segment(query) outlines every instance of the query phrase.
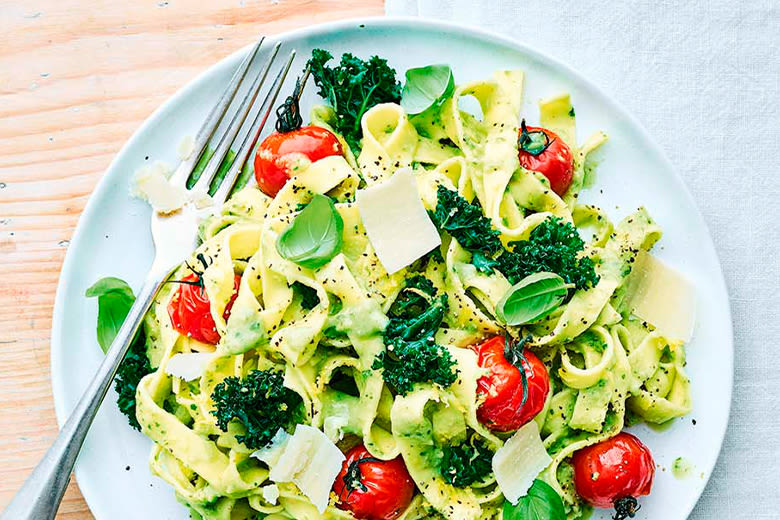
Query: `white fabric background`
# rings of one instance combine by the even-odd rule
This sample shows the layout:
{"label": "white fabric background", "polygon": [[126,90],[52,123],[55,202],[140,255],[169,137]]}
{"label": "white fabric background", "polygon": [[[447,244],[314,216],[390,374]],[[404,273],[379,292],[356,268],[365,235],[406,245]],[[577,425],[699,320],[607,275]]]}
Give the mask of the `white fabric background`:
{"label": "white fabric background", "polygon": [[419,16],[469,23],[513,37],[569,64],[635,114],[664,149],[692,192],[714,238],[730,292],[735,331],[735,384],[730,425],[718,465],[691,519],[780,519],[780,273],[780,232],[778,228],[777,202],[780,188],[780,1],[768,0],[759,2],[726,0],[649,0],[617,2],[542,0],[511,1],[489,0],[386,0],[386,14]]}

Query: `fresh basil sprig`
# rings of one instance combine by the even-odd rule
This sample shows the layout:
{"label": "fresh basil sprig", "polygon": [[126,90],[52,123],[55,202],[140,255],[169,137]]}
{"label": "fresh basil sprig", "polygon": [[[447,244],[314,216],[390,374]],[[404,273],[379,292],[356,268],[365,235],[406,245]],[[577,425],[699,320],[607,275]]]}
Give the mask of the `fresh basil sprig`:
{"label": "fresh basil sprig", "polygon": [[100,279],[87,289],[85,295],[89,297],[98,297],[97,339],[101,349],[106,353],[117,334],[135,300],[132,290],[124,280],[113,277],[106,277]]}
{"label": "fresh basil sprig", "polygon": [[408,115],[420,114],[432,106],[440,104],[453,93],[455,86],[452,70],[448,65],[430,65],[425,67],[413,68],[406,71],[406,80],[401,95],[401,105]]}
{"label": "fresh basil sprig", "polygon": [[498,304],[496,310],[497,316],[508,325],[520,325],[533,322],[546,316],[558,307],[563,301],[573,284],[567,284],[564,279],[555,273],[541,272],[527,276],[510,289]]}
{"label": "fresh basil sprig", "polygon": [[317,193],[308,205],[296,216],[291,225],[286,228],[280,235],[276,244],[277,251],[284,258],[304,267],[314,269],[324,265],[340,252],[342,245],[343,220],[329,197]]}
{"label": "fresh basil sprig", "polygon": [[503,520],[566,520],[566,514],[562,499],[551,486],[544,482],[537,479],[530,488],[527,495],[521,498],[516,505],[512,505],[509,501],[505,501],[503,508]]}

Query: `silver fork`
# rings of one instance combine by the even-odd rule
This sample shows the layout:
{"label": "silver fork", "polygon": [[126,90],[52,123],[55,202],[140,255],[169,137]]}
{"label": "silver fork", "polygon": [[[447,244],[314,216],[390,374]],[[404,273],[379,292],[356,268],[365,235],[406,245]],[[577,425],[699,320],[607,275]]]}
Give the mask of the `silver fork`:
{"label": "silver fork", "polygon": [[[277,74],[249,126],[244,125],[278,53],[281,43],[275,45],[262,69],[249,86],[241,100],[235,96],[242,87],[262,43],[262,38],[251,50],[234,74],[223,95],[209,114],[196,136],[193,154],[181,163],[171,178],[172,184],[185,187],[201,157],[213,150],[212,155],[192,189],[208,191],[222,162],[230,150],[238,150],[226,174],[214,193],[214,207],[201,209],[191,202],[172,214],[154,213],[150,222],[156,253],[148,275],[132,307],[92,381],[61,430],[55,441],[2,514],[0,520],[42,520],[54,518],[69,480],[72,469],[89,428],[134,337],[159,288],[172,271],[188,257],[197,245],[198,221],[227,199],[269,116],[295,56],[293,50]],[[239,131],[246,127],[239,138]]]}

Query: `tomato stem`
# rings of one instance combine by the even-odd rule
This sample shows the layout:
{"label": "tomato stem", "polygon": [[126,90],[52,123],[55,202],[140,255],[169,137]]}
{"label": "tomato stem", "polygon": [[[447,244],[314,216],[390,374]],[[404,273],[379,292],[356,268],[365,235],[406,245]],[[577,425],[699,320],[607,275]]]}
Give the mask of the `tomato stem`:
{"label": "tomato stem", "polygon": [[505,333],[505,345],[504,356],[508,362],[515,366],[520,371],[522,388],[522,397],[520,409],[526,404],[528,397],[528,382],[525,368],[528,362],[523,353],[525,345],[533,339],[530,334],[524,338],[515,343],[513,338],[507,333]]}
{"label": "tomato stem", "polygon": [[358,489],[364,492],[368,490],[362,480],[363,478],[360,468],[360,464],[367,462],[381,462],[381,460],[373,457],[363,457],[350,463],[346,472],[342,479],[346,487],[349,491],[347,497],[348,500],[352,492]]}
{"label": "tomato stem", "polygon": [[614,504],[616,512],[612,520],[623,520],[627,518],[634,518],[641,507],[635,497],[627,496],[616,500]]}
{"label": "tomato stem", "polygon": [[300,100],[307,80],[311,71],[310,65],[307,65],[302,77],[299,77],[296,81],[296,85],[292,95],[288,96],[283,103],[276,109],[277,120],[275,126],[278,133],[287,133],[301,128],[303,121],[300,111]]}
{"label": "tomato stem", "polygon": [[518,147],[522,150],[534,156],[539,156],[555,141],[550,139],[546,132],[539,130],[529,132],[524,119],[521,121],[521,132],[518,141]]}

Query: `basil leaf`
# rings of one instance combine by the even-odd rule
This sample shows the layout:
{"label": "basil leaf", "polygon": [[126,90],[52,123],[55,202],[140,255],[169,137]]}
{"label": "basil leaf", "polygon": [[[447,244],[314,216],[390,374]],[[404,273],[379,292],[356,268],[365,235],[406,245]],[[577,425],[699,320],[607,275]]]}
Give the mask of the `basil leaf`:
{"label": "basil leaf", "polygon": [[124,280],[113,277],[105,277],[94,283],[85,293],[86,297],[98,297],[97,340],[103,352],[107,352],[118,332],[135,300],[132,290]]}
{"label": "basil leaf", "polygon": [[527,495],[521,498],[516,505],[512,505],[509,501],[505,501],[503,508],[503,520],[566,520],[566,515],[562,499],[551,486],[544,482],[537,479],[530,488]]}
{"label": "basil leaf", "polygon": [[312,200],[295,218],[291,225],[286,228],[280,235],[276,244],[277,251],[284,258],[304,267],[313,269],[323,266],[333,258],[341,249],[342,243],[343,221],[330,198],[317,193]]}
{"label": "basil leaf", "polygon": [[498,304],[496,310],[497,315],[506,325],[520,325],[530,323],[546,316],[560,305],[573,285],[567,283],[555,273],[541,272],[527,276],[511,288]]}
{"label": "basil leaf", "polygon": [[401,105],[408,115],[420,114],[434,105],[439,105],[453,93],[455,86],[454,79],[451,68],[447,65],[432,65],[424,67],[408,69],[406,73],[406,81],[401,94]]}

